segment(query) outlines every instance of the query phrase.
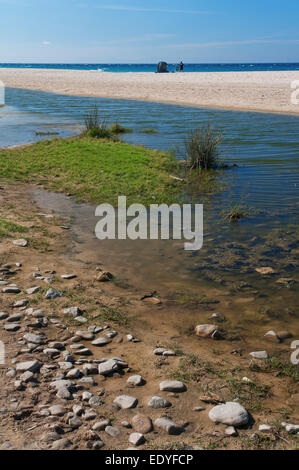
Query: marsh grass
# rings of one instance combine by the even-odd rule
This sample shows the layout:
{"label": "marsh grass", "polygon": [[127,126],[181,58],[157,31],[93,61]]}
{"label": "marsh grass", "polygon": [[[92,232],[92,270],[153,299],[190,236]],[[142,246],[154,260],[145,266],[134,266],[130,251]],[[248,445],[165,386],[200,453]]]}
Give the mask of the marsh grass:
{"label": "marsh grass", "polygon": [[13,222],[2,217],[0,217],[0,239],[6,237],[10,237],[14,234],[20,234],[28,232],[28,228],[21,225]]}
{"label": "marsh grass", "polygon": [[100,118],[98,106],[94,105],[84,119],[84,129],[83,134],[89,137],[102,139],[103,138],[112,138],[112,132],[108,128],[107,120],[105,118],[101,120]]}
{"label": "marsh grass", "polygon": [[219,157],[220,153],[220,146],[222,139],[222,134],[216,131],[208,123],[208,125],[200,127],[194,130],[190,130],[185,141],[185,147],[187,159],[187,168],[190,170],[207,170],[220,168],[221,164]]}
{"label": "marsh grass", "polygon": [[131,133],[134,131],[130,128],[126,128],[128,127],[123,126],[117,122],[116,122],[112,124],[109,129],[112,134],[117,135],[122,134]]}

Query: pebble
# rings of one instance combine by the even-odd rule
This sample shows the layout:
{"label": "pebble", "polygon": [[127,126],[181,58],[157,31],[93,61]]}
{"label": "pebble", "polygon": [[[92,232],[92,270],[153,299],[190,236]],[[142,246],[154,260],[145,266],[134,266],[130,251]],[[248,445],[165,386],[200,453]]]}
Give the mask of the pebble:
{"label": "pebble", "polygon": [[105,429],[105,431],[109,436],[114,437],[119,437],[121,434],[120,430],[117,428],[113,426],[107,426]]}
{"label": "pebble", "polygon": [[103,337],[99,337],[101,338],[97,338],[96,340],[92,341],[92,345],[99,347],[107,345],[107,344],[111,343],[111,340],[107,338]]}
{"label": "pebble", "polygon": [[263,424],[259,426],[259,431],[265,433],[271,432],[272,428],[271,426],[264,424]]}
{"label": "pebble", "polygon": [[197,336],[205,338],[210,337],[214,334],[217,329],[218,328],[214,325],[208,324],[203,324],[205,325],[200,325],[196,326],[195,331],[195,333]]}
{"label": "pebble", "polygon": [[167,408],[172,406],[172,404],[167,400],[158,396],[155,396],[151,398],[151,399],[148,403],[148,407],[155,409]]}
{"label": "pebble", "polygon": [[72,442],[69,439],[65,438],[61,438],[61,439],[54,441],[51,448],[52,450],[56,450],[59,451],[64,450],[72,446]]}
{"label": "pebble", "polygon": [[26,342],[35,344],[36,345],[42,344],[43,340],[43,338],[41,336],[30,333],[28,333],[23,336],[23,337]]}
{"label": "pebble", "polygon": [[140,414],[133,416],[132,422],[132,426],[135,431],[142,434],[146,434],[152,431],[153,427],[152,422],[150,418],[144,415]]}
{"label": "pebble", "polygon": [[92,332],[88,331],[77,330],[75,334],[81,339],[88,340],[93,340],[94,338],[94,334]]}
{"label": "pebble", "polygon": [[236,430],[233,426],[230,426],[225,429],[225,434],[228,436],[232,437],[236,437],[238,434]]}
{"label": "pebble", "polygon": [[63,406],[59,405],[54,405],[49,408],[50,415],[51,414],[53,416],[62,416],[66,413],[66,409]]}
{"label": "pebble", "polygon": [[236,402],[228,402],[225,404],[219,405],[211,409],[209,413],[209,417],[212,422],[226,424],[229,426],[241,427],[247,424],[249,420],[249,414],[243,406]]}
{"label": "pebble", "polygon": [[250,355],[251,356],[255,359],[257,359],[264,360],[269,358],[269,355],[267,351],[260,351],[256,352],[251,352]]}
{"label": "pebble", "polygon": [[66,315],[69,315],[73,317],[74,318],[79,317],[82,313],[81,309],[78,307],[72,307],[64,309],[63,313]]}
{"label": "pebble", "polygon": [[166,391],[178,393],[184,392],[186,391],[186,387],[182,382],[178,381],[164,381],[160,383],[160,391]]}
{"label": "pebble", "polygon": [[6,331],[10,332],[14,332],[19,330],[20,329],[20,325],[15,323],[10,323],[12,324],[5,325],[5,327],[4,327]]}
{"label": "pebble", "polygon": [[128,378],[127,382],[129,385],[136,386],[141,386],[144,382],[143,377],[139,375],[135,375]]}
{"label": "pebble", "polygon": [[0,320],[3,320],[9,317],[8,313],[4,312],[0,312]]}
{"label": "pebble", "polygon": [[112,402],[121,408],[122,409],[129,409],[134,408],[137,406],[138,400],[135,398],[131,396],[126,395],[122,395],[115,398],[116,399]]}
{"label": "pebble", "polygon": [[99,364],[98,369],[99,374],[105,376],[110,374],[119,370],[119,366],[117,362],[115,360],[111,359]]}
{"label": "pebble", "polygon": [[38,292],[39,292],[40,288],[39,286],[35,286],[35,287],[28,288],[26,291],[26,292],[28,295],[32,295]]}
{"label": "pebble", "polygon": [[12,315],[7,318],[7,322],[18,322],[23,319],[23,314],[19,313],[17,313]]}
{"label": "pebble", "polygon": [[154,422],[155,426],[161,429],[166,432],[170,435],[177,435],[181,434],[184,430],[183,427],[176,424],[172,421],[170,419],[164,418],[159,418]]}
{"label": "pebble", "polygon": [[70,418],[68,422],[68,423],[73,429],[77,429],[82,425],[82,421],[81,420],[78,416],[73,416],[75,417]]}
{"label": "pebble", "polygon": [[58,291],[52,288],[48,290],[45,296],[46,299],[54,299],[62,296],[62,294]]}
{"label": "pebble", "polygon": [[63,274],[62,276],[61,274],[61,278],[66,280],[70,280],[78,277],[77,276],[76,274]]}
{"label": "pebble", "polygon": [[35,360],[36,361],[30,361],[17,363],[16,366],[16,371],[19,372],[24,372],[29,371],[34,373],[40,370],[41,364],[39,361]]}
{"label": "pebble", "polygon": [[3,294],[4,293],[13,294],[17,294],[21,292],[21,290],[17,287],[11,286],[9,286],[2,289]]}
{"label": "pebble", "polygon": [[107,419],[107,420],[100,421],[95,423],[92,428],[92,430],[97,431],[102,431],[106,429],[110,424],[110,420]]}
{"label": "pebble", "polygon": [[27,371],[22,374],[21,373],[20,380],[21,382],[26,383],[30,382],[34,376],[33,372]]}
{"label": "pebble", "polygon": [[137,446],[143,444],[145,442],[145,438],[144,438],[143,434],[136,432],[134,433],[132,433],[129,438],[129,442],[135,446]]}
{"label": "pebble", "polygon": [[14,240],[13,243],[15,246],[23,247],[26,247],[28,245],[28,241],[24,239],[17,239],[19,240]]}

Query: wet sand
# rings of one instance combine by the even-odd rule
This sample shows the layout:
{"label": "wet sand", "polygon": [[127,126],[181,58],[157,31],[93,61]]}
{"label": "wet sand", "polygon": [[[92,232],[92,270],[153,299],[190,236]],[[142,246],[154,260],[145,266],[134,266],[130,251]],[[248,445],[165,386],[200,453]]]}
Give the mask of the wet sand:
{"label": "wet sand", "polygon": [[281,113],[289,113],[299,114],[299,105],[292,104],[292,95],[294,91],[291,87],[292,82],[299,79],[299,73],[295,71],[271,72],[225,72],[160,74],[148,73],[115,73],[95,71],[62,70],[44,69],[4,69],[0,69],[0,79],[6,87],[11,87],[52,92],[71,95],[103,97],[163,102],[170,102],[179,104],[221,108]]}

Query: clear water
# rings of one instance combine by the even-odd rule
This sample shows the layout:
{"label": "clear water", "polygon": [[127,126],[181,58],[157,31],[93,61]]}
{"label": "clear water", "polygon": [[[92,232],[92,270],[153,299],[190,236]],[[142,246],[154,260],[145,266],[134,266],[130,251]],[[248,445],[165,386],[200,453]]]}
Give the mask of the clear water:
{"label": "clear water", "polygon": [[[278,214],[284,219],[293,221],[298,212],[299,162],[299,116],[209,109],[195,107],[135,101],[100,98],[78,97],[26,90],[8,88],[6,92],[6,107],[0,109],[0,147],[16,145],[52,137],[45,135],[36,135],[36,133],[57,133],[57,136],[68,136],[79,132],[86,114],[96,102],[102,114],[111,122],[117,121],[133,129],[133,133],[128,134],[124,137],[127,142],[165,150],[175,149],[178,158],[184,157],[184,141],[187,131],[200,125],[210,122],[224,134],[222,150],[223,159],[228,162],[239,164],[239,169],[225,172],[223,176],[227,183],[227,190],[214,197],[213,201],[216,206],[230,205],[235,202],[263,211],[274,216]],[[156,133],[146,134],[141,131],[147,128],[155,129]]]}
{"label": "clear water", "polygon": [[[1,63],[0,68],[26,68],[49,69],[83,70],[93,70],[107,72],[114,72],[118,73],[122,72],[126,73],[151,72],[155,72],[157,68],[157,64],[93,64],[52,64],[22,63],[24,64],[8,63]],[[204,63],[200,64],[185,64],[184,72],[231,72],[254,71],[282,71],[299,70],[299,63],[245,63],[223,64],[219,63],[213,64]],[[172,72],[176,70],[176,64],[169,64],[168,67],[169,72]]]}

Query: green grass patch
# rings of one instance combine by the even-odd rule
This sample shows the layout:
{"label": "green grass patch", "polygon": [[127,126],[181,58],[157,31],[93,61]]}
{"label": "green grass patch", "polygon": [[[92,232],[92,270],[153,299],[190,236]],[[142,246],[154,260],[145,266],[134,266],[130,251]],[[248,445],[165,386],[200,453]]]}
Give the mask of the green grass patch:
{"label": "green grass patch", "polygon": [[18,181],[29,183],[43,181],[44,186],[51,190],[73,194],[79,200],[87,200],[94,203],[99,203],[103,202],[117,205],[117,199],[119,195],[126,195],[129,203],[141,203],[147,205],[154,203],[163,203],[170,204],[179,200],[182,186],[169,177],[177,168],[177,163],[174,157],[169,153],[156,151],[119,142],[82,137],[76,137],[68,139],[62,139],[56,138],[39,142],[30,146],[0,150],[0,175],[7,180]]}
{"label": "green grass patch", "polygon": [[0,217],[0,241],[1,239],[2,238],[11,237],[13,234],[24,233],[28,232],[28,228],[18,224],[16,224],[2,217]]}

